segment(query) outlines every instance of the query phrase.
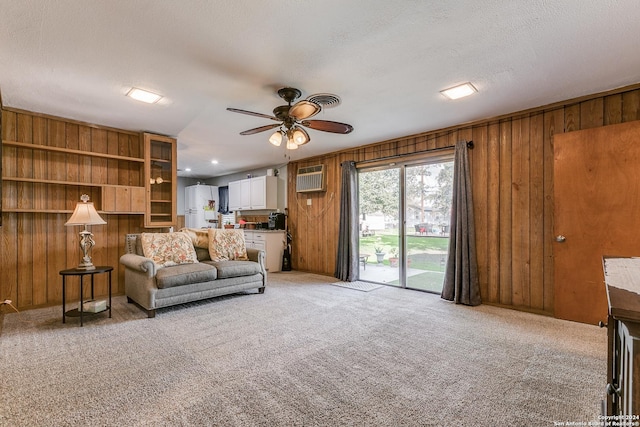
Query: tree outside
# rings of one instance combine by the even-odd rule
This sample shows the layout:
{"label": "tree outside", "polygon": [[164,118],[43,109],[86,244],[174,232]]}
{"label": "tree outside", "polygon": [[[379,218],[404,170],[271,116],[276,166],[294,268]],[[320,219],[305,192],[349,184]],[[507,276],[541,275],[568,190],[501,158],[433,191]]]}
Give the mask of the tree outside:
{"label": "tree outside", "polygon": [[[437,219],[437,225],[448,226],[452,198],[453,162],[406,167],[406,188],[407,206],[413,207],[416,211],[415,215],[408,215],[407,224],[411,226],[415,223],[423,223],[430,219]],[[397,223],[400,191],[399,180],[399,168],[359,172],[360,215],[362,220],[366,220],[367,215],[385,215],[385,223]],[[432,218],[427,218],[429,211]]]}

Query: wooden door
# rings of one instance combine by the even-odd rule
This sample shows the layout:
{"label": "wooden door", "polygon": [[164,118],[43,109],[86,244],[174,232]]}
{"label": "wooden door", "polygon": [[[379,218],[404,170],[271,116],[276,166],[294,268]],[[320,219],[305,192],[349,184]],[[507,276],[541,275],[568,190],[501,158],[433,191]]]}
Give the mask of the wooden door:
{"label": "wooden door", "polygon": [[607,320],[607,302],[602,265],[602,256],[640,256],[640,121],[554,135],[554,307],[555,317],[592,324]]}

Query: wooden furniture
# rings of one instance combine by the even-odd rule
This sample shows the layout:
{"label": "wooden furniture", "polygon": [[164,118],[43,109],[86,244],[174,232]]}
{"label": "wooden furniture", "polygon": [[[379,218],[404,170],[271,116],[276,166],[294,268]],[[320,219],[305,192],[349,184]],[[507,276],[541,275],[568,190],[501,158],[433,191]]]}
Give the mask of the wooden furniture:
{"label": "wooden furniture", "polygon": [[278,200],[277,193],[277,177],[271,176],[262,176],[249,178],[238,181],[233,181],[229,183],[229,209],[233,211],[240,210],[260,210],[277,209]]}
{"label": "wooden furniture", "polygon": [[144,219],[144,227],[171,227],[177,225],[177,146],[175,138],[144,133],[145,161],[145,175],[146,205]]}
{"label": "wooden furniture", "polygon": [[[177,171],[176,167],[176,139],[144,132],[142,148],[138,139],[120,137],[111,141],[106,131],[103,138],[96,137],[90,144],[76,141],[75,148],[55,145],[58,141],[48,140],[43,143],[23,142],[4,139],[2,145],[9,148],[9,158],[32,162],[29,167],[7,168],[7,174],[2,177],[5,182],[16,183],[23,192],[22,199],[39,201],[43,194],[62,194],[67,192],[65,188],[80,187],[77,194],[88,193],[99,211],[108,214],[145,214],[145,227],[163,227],[176,225],[177,219],[176,196]],[[72,213],[77,198],[70,200],[58,197],[46,198],[45,204],[40,203],[23,206],[19,204],[3,206],[6,212],[27,213]],[[67,162],[69,158],[75,160],[73,170],[66,166],[62,168],[46,168],[46,162]]]}
{"label": "wooden furniture", "polygon": [[640,258],[624,258],[604,257],[604,272],[609,311],[607,324],[608,336],[608,353],[606,415],[611,416],[638,416],[640,412]]}
{"label": "wooden furniture", "polygon": [[286,236],[285,231],[245,230],[244,233],[246,247],[265,251],[265,267],[268,272],[277,272],[281,271],[283,254],[286,243]]}
{"label": "wooden furniture", "polygon": [[[91,270],[81,269],[75,268],[63,270],[58,273],[62,276],[62,321],[66,324],[66,317],[80,317],[80,326],[83,326],[83,320],[84,316],[91,316],[108,310],[110,319],[112,316],[111,308],[112,304],[112,275],[113,267],[109,266],[98,266]],[[94,300],[94,275],[103,273],[108,273],[108,302],[106,308],[98,312],[87,312],[83,310],[84,303],[83,290],[84,276],[90,276],[91,292],[91,300]],[[74,309],[66,312],[66,278],[69,276],[79,276],[80,297],[78,309]]]}
{"label": "wooden furniture", "polygon": [[[32,194],[24,194],[23,197],[37,200],[37,195],[54,193],[60,191],[57,187],[64,186],[88,187],[90,196],[100,211],[111,214],[144,213],[144,188],[141,181],[144,158],[99,151],[98,147],[87,146],[77,149],[40,144],[3,140],[3,146],[14,148],[11,153],[18,158],[32,159],[34,166],[27,168],[19,168],[3,177],[5,181],[23,184],[22,188],[28,189]],[[22,207],[18,205],[5,207],[5,211],[25,213],[69,213],[74,210],[65,204],[60,205],[61,199],[53,198],[40,208],[29,206]],[[65,159],[70,157],[76,158],[75,171],[65,173],[67,169],[53,169],[46,172],[45,162],[54,159]],[[128,144],[127,152],[140,153],[140,148]],[[117,183],[127,181],[129,184],[112,184],[110,178],[115,177]],[[68,202],[75,205],[75,200]],[[106,146],[103,151],[109,151]]]}
{"label": "wooden furniture", "polygon": [[[160,227],[173,226],[177,223],[176,190],[177,177],[176,160],[176,139],[144,133],[144,148],[140,147],[136,138],[125,141],[116,140],[112,145],[107,139],[102,149],[95,144],[85,146],[78,144],[78,148],[61,147],[52,145],[3,140],[3,146],[13,148],[10,153],[17,158],[28,158],[34,162],[34,167],[16,168],[3,177],[4,181],[22,184],[20,188],[30,191],[22,197],[29,200],[38,200],[38,195],[60,193],[60,187],[81,187],[77,194],[87,192],[99,211],[108,214],[145,214],[145,227]],[[23,213],[71,213],[76,199],[69,201],[52,196],[47,205],[33,206],[5,206],[5,211]],[[72,157],[77,161],[72,173],[65,169],[54,169],[48,170],[40,163],[54,159],[67,159]]]}

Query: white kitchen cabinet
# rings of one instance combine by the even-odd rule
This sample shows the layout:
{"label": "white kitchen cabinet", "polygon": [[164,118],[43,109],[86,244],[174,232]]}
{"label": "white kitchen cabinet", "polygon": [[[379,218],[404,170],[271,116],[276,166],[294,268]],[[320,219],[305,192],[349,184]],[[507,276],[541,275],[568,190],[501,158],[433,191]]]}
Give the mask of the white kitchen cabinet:
{"label": "white kitchen cabinet", "polygon": [[261,177],[253,178],[250,181],[250,205],[252,209],[268,209],[267,205],[267,201],[266,176]]}
{"label": "white kitchen cabinet", "polygon": [[229,182],[229,209],[234,211],[237,210],[264,210],[277,209],[278,198],[277,195],[277,177],[271,176],[262,176]]}
{"label": "white kitchen cabinet", "polygon": [[286,236],[285,231],[244,230],[245,242],[247,248],[261,249],[265,251],[265,258],[266,270],[270,272],[277,272],[281,271],[282,259],[284,250],[286,243]]}
{"label": "white kitchen cabinet", "polygon": [[241,193],[242,193],[241,188],[241,181],[232,181],[234,182],[229,182],[228,186],[229,190],[228,197],[229,195],[229,210],[234,211],[241,210],[242,206]]}
{"label": "white kitchen cabinet", "polygon": [[251,209],[251,179],[244,179],[240,181],[240,210],[246,210]]}

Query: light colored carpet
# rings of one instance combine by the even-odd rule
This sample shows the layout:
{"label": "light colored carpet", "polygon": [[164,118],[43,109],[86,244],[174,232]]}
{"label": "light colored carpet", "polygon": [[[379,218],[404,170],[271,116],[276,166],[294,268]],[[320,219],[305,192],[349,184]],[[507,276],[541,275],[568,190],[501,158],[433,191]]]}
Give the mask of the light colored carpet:
{"label": "light colored carpet", "polygon": [[341,281],[339,282],[335,282],[331,283],[332,285],[352,289],[367,292],[369,292],[383,287],[384,286],[379,284],[363,281],[359,281],[347,282]]}
{"label": "light colored carpet", "polygon": [[555,421],[587,422],[597,420],[606,381],[606,331],[596,327],[484,305],[473,308],[446,303],[436,295],[384,286],[375,292],[357,292],[331,285],[335,278],[293,272],[270,274],[266,293],[231,296],[160,310],[152,320],[121,296],[114,299],[113,318],[101,317],[87,321],[82,329],[74,318],[62,325],[60,306],[3,315],[0,336],[0,426],[68,426],[72,425],[135,426],[553,426]]}

